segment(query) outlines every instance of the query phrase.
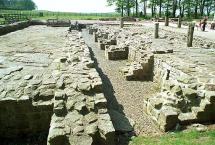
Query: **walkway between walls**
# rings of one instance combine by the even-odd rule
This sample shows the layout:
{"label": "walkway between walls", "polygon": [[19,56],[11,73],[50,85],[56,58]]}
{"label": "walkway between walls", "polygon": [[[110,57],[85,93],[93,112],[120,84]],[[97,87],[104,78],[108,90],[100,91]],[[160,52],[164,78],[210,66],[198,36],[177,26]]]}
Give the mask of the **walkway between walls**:
{"label": "walkway between walls", "polygon": [[143,106],[144,98],[152,96],[159,91],[158,84],[152,82],[130,81],[126,81],[122,74],[119,72],[120,68],[125,66],[127,61],[112,61],[105,59],[105,55],[104,50],[100,50],[97,44],[93,40],[93,36],[88,34],[87,30],[83,30],[83,36],[85,41],[92,51],[92,56],[98,65],[98,70],[102,79],[104,87],[104,93],[107,98],[108,102],[108,106],[109,110],[113,110],[119,112],[124,113],[130,122],[131,126],[135,121],[135,131],[137,135],[149,136],[158,135],[162,133],[150,118],[150,117],[145,114],[143,110]]}

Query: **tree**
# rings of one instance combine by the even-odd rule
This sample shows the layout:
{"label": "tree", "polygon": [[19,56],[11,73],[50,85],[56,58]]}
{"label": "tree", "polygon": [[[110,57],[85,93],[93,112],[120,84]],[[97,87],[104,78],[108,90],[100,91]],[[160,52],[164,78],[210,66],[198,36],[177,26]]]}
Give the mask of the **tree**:
{"label": "tree", "polygon": [[[138,8],[142,3],[143,7],[144,16],[146,16],[146,12],[147,8],[150,8],[151,10],[152,17],[159,15],[159,17],[162,17],[164,13],[167,16],[176,17],[177,12],[181,17],[187,16],[185,17],[192,18],[197,18],[200,16],[208,15],[209,16],[214,10],[215,12],[215,0],[106,0],[117,6],[118,10],[120,10],[122,14],[122,16],[124,15],[123,11],[126,11],[127,15],[130,16],[131,10],[132,7],[135,14],[136,12],[136,16],[138,16]],[[133,9],[137,8],[136,9],[136,10]]]}
{"label": "tree", "polygon": [[0,7],[2,7],[2,9],[9,9],[24,10],[32,10],[36,9],[36,4],[31,0],[0,0]]}
{"label": "tree", "polygon": [[162,0],[159,0],[159,17],[161,17],[162,13]]}
{"label": "tree", "polygon": [[142,4],[143,6],[143,15],[146,16],[147,14],[147,0],[140,0],[139,4]]}
{"label": "tree", "polygon": [[138,9],[139,3],[138,5],[138,0],[135,0],[136,13],[136,17],[138,17]]}
{"label": "tree", "polygon": [[215,0],[206,0],[206,3],[205,3],[207,15],[208,17],[210,15],[213,9],[214,9],[214,13],[215,11]]}
{"label": "tree", "polygon": [[107,0],[109,6],[116,5],[117,8],[116,9],[117,12],[121,12],[121,16],[123,17],[124,16],[124,12],[125,0]]}

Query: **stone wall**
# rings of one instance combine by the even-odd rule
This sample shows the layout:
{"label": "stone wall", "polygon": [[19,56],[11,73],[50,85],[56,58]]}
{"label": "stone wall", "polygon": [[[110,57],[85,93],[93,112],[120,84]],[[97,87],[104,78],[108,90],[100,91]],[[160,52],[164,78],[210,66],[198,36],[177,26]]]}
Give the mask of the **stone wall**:
{"label": "stone wall", "polygon": [[[170,31],[163,31],[160,35],[160,39],[153,39],[153,29],[131,28],[125,28],[121,29],[117,27],[110,28],[106,26],[96,26],[97,30],[96,34],[99,43],[105,51],[105,58],[117,60],[118,56],[124,56],[123,49],[114,49],[120,47],[122,44],[128,48],[128,65],[121,69],[121,71],[127,80],[146,81],[154,81],[159,83],[161,88],[161,92],[152,96],[145,100],[144,106],[145,110],[159,126],[162,130],[166,131],[173,130],[180,125],[185,125],[193,123],[198,123],[215,122],[214,108],[215,104],[214,98],[215,96],[215,79],[214,73],[215,69],[214,65],[214,43],[209,41],[204,40],[201,38],[195,38],[194,43],[195,49],[186,49],[186,35]],[[114,34],[117,42],[117,46],[111,45],[106,43]],[[98,38],[99,35],[103,37]],[[211,48],[208,50],[204,48]]]}
{"label": "stone wall", "polygon": [[30,22],[18,22],[16,23],[15,23],[7,25],[0,27],[0,36],[3,35],[4,35],[11,32],[18,30],[23,29],[29,26],[30,26]]}
{"label": "stone wall", "polygon": [[[35,137],[42,134],[48,135],[47,144],[53,145],[60,144],[68,144],[75,145],[79,144],[92,145],[102,144],[113,145],[115,144],[115,130],[114,128],[106,106],[107,101],[102,91],[102,82],[100,77],[94,66],[89,50],[82,37],[78,31],[71,31],[71,33],[63,35],[61,46],[61,48],[56,48],[50,49],[52,54],[46,54],[50,51],[37,49],[35,53],[19,53],[13,50],[8,58],[4,60],[0,63],[0,87],[0,118],[0,138],[3,139],[10,140]],[[29,51],[33,51],[31,47],[26,50]],[[47,28],[41,27],[41,29],[49,29]]]}
{"label": "stone wall", "polygon": [[69,27],[71,23],[71,21],[69,20],[55,19],[48,19],[47,22],[47,26],[58,27]]}
{"label": "stone wall", "polygon": [[[188,64],[184,63],[176,63],[181,60],[166,58],[166,62],[164,57],[155,59],[155,72],[157,81],[159,81],[161,85],[161,90],[162,92],[148,99],[145,103],[145,108],[146,112],[152,116],[152,117],[158,124],[162,130],[167,131],[174,129],[178,125],[187,125],[193,123],[204,123],[211,122],[215,121],[214,113],[215,111],[214,107],[215,103],[214,99],[215,97],[215,90],[207,87],[208,84],[200,81],[202,79],[198,76],[194,76],[190,73],[184,71],[185,68],[193,69],[193,71],[198,68]],[[174,61],[167,61],[170,60],[176,60]]]}
{"label": "stone wall", "polygon": [[45,25],[57,27],[69,27],[70,25],[70,21],[66,20],[58,20],[49,22],[45,20],[30,20],[32,21],[27,21],[17,22],[12,24],[1,26],[0,27],[0,36],[12,32],[26,28],[32,25]]}
{"label": "stone wall", "polygon": [[128,47],[124,46],[118,46],[112,45],[110,46],[106,46],[105,53],[105,55],[106,59],[111,60],[123,60],[128,59],[128,55],[129,51]]}
{"label": "stone wall", "polygon": [[23,136],[28,137],[32,137],[39,134],[44,133],[44,134],[48,132],[52,114],[53,114],[53,105],[51,104],[43,104],[37,105],[32,104],[32,99],[27,96],[23,96],[18,100],[11,98],[0,99],[0,126],[1,124],[0,133],[0,137],[3,138],[22,138]]}
{"label": "stone wall", "polygon": [[100,144],[113,145],[114,143],[115,130],[112,123],[106,107],[107,100],[101,90],[102,86],[101,78],[94,67],[94,63],[91,59],[89,49],[77,31],[72,31],[67,35],[68,39],[68,45],[64,50],[62,54],[62,58],[55,61],[57,67],[55,71],[61,74],[61,76],[64,81],[64,87],[61,88],[55,91],[54,102],[54,114],[52,117],[51,126],[49,132],[48,140],[48,144],[52,145],[61,144],[69,144],[74,145],[79,144],[88,145],[92,144],[95,145]]}

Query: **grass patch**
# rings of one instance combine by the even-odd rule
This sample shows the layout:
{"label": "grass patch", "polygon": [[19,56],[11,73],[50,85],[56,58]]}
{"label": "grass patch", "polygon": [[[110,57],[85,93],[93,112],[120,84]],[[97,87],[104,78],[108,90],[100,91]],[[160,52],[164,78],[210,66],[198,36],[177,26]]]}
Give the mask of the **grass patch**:
{"label": "grass patch", "polygon": [[137,137],[133,139],[129,145],[215,145],[215,131],[202,132],[202,133],[195,131],[192,131],[188,132],[181,132],[168,134],[161,137]]}

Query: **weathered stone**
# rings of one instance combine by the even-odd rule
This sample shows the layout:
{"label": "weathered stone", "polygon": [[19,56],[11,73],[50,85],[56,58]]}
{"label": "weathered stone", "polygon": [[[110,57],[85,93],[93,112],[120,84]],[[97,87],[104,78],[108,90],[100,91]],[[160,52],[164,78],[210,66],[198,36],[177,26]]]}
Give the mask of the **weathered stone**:
{"label": "weathered stone", "polygon": [[105,142],[108,144],[114,145],[115,143],[114,138],[115,134],[115,130],[111,121],[109,120],[99,120],[98,123],[98,127],[100,134],[103,139],[105,139]]}
{"label": "weathered stone", "polygon": [[92,112],[90,112],[90,113],[84,116],[85,121],[88,123],[93,123],[97,121],[98,119],[96,114]]}
{"label": "weathered stone", "polygon": [[58,100],[54,102],[54,113],[58,116],[65,116],[66,112],[65,102],[62,100]]}
{"label": "weathered stone", "polygon": [[181,76],[177,78],[178,81],[183,83],[188,84],[195,83],[196,81],[196,79],[191,77],[183,76]]}
{"label": "weathered stone", "polygon": [[74,135],[80,135],[84,133],[84,126],[77,126],[72,130],[74,131],[72,131]]}
{"label": "weathered stone", "polygon": [[174,93],[172,94],[181,95],[182,94],[182,90],[180,86],[178,85],[175,86],[170,90]]}
{"label": "weathered stone", "polygon": [[178,113],[172,109],[170,108],[165,108],[167,109],[162,109],[159,116],[159,120],[158,118],[159,122],[160,128],[165,131],[171,130],[175,128],[177,123],[179,122],[178,117]]}
{"label": "weathered stone", "polygon": [[55,92],[55,93],[54,97],[55,95],[55,100],[65,100],[66,98],[66,93],[63,91],[59,91]]}
{"label": "weathered stone", "polygon": [[104,94],[100,93],[101,94],[96,94],[94,98],[95,99],[95,103],[96,107],[101,108],[105,108],[107,103],[107,101],[105,97],[104,98]]}
{"label": "weathered stone", "polygon": [[78,111],[82,111],[86,106],[86,103],[84,102],[77,102],[75,105],[74,109]]}
{"label": "weathered stone", "polygon": [[69,139],[69,144],[72,145],[90,145],[94,142],[93,141],[92,137],[85,135],[81,135],[83,136],[70,136]]}
{"label": "weathered stone", "polygon": [[193,124],[192,127],[193,128],[197,131],[200,132],[204,132],[208,130],[208,129],[205,125],[199,124]]}
{"label": "weathered stone", "polygon": [[205,97],[212,103],[215,104],[215,91],[206,91],[205,93]]}
{"label": "weathered stone", "polygon": [[95,133],[98,131],[98,127],[97,123],[93,123],[88,125],[85,127],[85,130],[86,134],[91,135],[97,134]]}
{"label": "weathered stone", "polygon": [[54,90],[50,89],[46,89],[48,90],[43,90],[45,91],[41,90],[39,95],[39,97],[38,95],[35,99],[34,97],[35,101],[37,100],[41,100],[45,101],[50,100],[53,98],[54,98]]}
{"label": "weathered stone", "polygon": [[191,99],[196,98],[197,97],[197,93],[196,90],[194,90],[189,88],[185,88],[187,89],[183,89],[183,95]]}
{"label": "weathered stone", "polygon": [[24,80],[29,80],[33,78],[33,75],[26,75],[25,77],[24,75]]}
{"label": "weathered stone", "polygon": [[65,144],[64,145],[68,144],[68,140],[63,129],[52,129],[49,131],[49,135],[48,139],[49,137],[48,144],[51,145],[60,145],[61,143],[61,145]]}
{"label": "weathered stone", "polygon": [[91,84],[89,82],[85,82],[83,83],[79,83],[78,86],[78,90],[83,91],[90,91],[91,89]]}

